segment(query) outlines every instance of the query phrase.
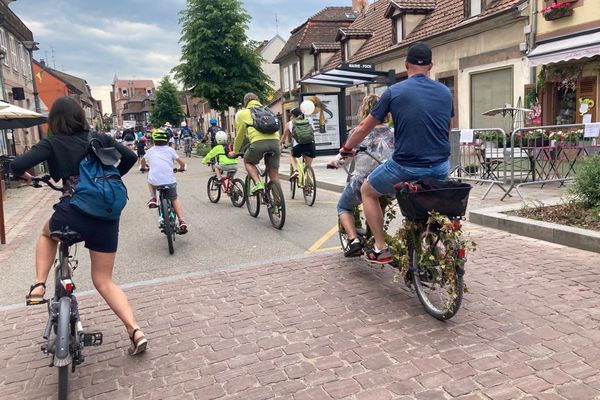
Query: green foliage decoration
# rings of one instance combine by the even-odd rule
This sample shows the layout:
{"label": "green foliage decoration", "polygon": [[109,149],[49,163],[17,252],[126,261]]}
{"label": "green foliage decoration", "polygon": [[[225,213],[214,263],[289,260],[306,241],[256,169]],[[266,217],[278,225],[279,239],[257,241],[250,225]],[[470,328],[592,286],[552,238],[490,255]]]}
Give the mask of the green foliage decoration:
{"label": "green foliage decoration", "polygon": [[600,208],[600,156],[599,154],[583,159],[577,166],[577,171],[571,191],[575,196],[583,202],[586,207],[593,208]]}

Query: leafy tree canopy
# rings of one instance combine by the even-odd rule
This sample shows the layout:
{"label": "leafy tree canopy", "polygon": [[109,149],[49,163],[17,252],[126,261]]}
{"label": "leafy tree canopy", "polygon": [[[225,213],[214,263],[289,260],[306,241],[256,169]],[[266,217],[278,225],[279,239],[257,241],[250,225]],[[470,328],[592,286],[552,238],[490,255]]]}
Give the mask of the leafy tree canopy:
{"label": "leafy tree canopy", "polygon": [[206,99],[211,107],[218,111],[224,111],[231,107],[237,107],[242,101],[245,93],[252,92],[265,99],[270,91],[270,79],[261,69],[262,58],[256,51],[256,43],[248,40],[246,33],[250,17],[242,7],[240,0],[187,0],[187,7],[181,13],[180,24],[182,28],[182,51],[181,64],[174,68],[175,76],[185,88],[191,91],[194,96]]}
{"label": "leafy tree canopy", "polygon": [[169,122],[176,127],[185,117],[184,113],[183,113],[176,86],[166,75],[160,82],[155,92],[155,101],[150,116],[150,122],[155,126],[159,126],[167,122]]}

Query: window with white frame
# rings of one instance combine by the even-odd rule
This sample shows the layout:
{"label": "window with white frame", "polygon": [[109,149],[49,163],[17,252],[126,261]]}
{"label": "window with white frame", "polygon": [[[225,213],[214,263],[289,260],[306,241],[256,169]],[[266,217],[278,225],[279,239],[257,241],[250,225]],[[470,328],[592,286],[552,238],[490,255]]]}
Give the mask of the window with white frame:
{"label": "window with white frame", "polygon": [[8,61],[9,56],[8,51],[6,34],[4,30],[0,28],[0,47],[4,54],[4,63],[7,67],[9,64],[9,59]]}
{"label": "window with white frame", "polygon": [[296,82],[299,82],[301,79],[301,73],[300,66],[300,62],[297,63],[296,74]]}
{"label": "window with white frame", "polygon": [[403,18],[403,14],[398,14],[400,15],[395,16],[393,20],[393,39],[394,43],[398,43],[402,42],[404,35]]}
{"label": "window with white frame", "polygon": [[295,88],[299,79],[298,77],[299,75],[299,63],[294,63],[291,67],[291,87]]}
{"label": "window with white frame", "polygon": [[11,54],[12,66],[15,71],[18,71],[18,67],[17,48],[15,43],[15,39],[14,37],[9,35],[9,40],[10,50]]}
{"label": "window with white frame", "polygon": [[286,66],[283,70],[283,86],[286,91],[290,89],[290,73],[289,75],[290,70],[290,66]]}
{"label": "window with white frame", "polygon": [[20,44],[19,47],[19,53],[21,65],[22,72],[25,77],[28,77],[28,72],[31,68],[27,68],[26,60],[26,56],[27,52],[22,44]]}
{"label": "window with white frame", "polygon": [[465,14],[466,18],[474,17],[475,16],[480,15],[485,5],[484,4],[484,0],[466,0],[465,3],[466,11],[465,9]]}

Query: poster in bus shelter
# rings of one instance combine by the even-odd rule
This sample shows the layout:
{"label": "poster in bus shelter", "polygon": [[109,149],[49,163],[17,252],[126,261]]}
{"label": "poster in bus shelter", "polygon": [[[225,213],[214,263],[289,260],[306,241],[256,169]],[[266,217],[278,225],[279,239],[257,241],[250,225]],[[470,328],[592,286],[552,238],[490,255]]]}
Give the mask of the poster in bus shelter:
{"label": "poster in bus shelter", "polygon": [[315,105],[315,110],[313,114],[307,116],[313,127],[315,135],[315,143],[317,151],[324,150],[337,150],[341,147],[340,138],[340,127],[339,94],[305,94],[301,100],[311,100]]}

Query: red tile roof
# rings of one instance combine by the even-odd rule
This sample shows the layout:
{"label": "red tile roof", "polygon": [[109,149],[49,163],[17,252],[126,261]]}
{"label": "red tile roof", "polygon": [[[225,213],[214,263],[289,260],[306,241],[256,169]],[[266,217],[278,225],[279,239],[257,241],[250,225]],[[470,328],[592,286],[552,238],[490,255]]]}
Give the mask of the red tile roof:
{"label": "red tile roof", "polygon": [[[350,25],[349,29],[365,29],[374,31],[373,35],[351,58],[350,62],[360,62],[385,52],[404,47],[411,43],[421,40],[425,40],[432,36],[446,32],[459,26],[471,24],[493,15],[510,9],[528,0],[494,0],[480,15],[468,19],[464,18],[464,0],[436,0],[434,10],[427,14],[417,27],[400,43],[396,44],[392,42],[392,21],[385,17],[385,13],[392,2],[405,5],[412,4],[420,4],[430,6],[431,0],[378,0],[369,5],[367,12],[358,16],[355,22]],[[341,61],[341,55],[337,54],[325,66],[325,70],[337,67]]]}
{"label": "red tile roof", "polygon": [[327,7],[311,17],[303,24],[291,31],[291,36],[282,50],[273,62],[276,63],[280,62],[282,58],[294,53],[295,50],[309,50],[314,42],[334,42],[339,28],[342,26],[348,26],[357,18],[350,7]]}

